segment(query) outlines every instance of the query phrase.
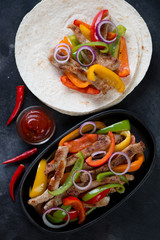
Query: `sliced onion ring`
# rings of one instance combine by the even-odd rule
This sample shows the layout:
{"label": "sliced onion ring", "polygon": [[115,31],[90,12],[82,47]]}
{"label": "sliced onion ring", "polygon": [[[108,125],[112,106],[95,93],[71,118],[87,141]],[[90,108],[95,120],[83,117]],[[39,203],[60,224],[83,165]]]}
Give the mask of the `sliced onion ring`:
{"label": "sliced onion ring", "polygon": [[93,129],[90,133],[90,134],[95,132],[96,130],[96,124],[95,123],[91,121],[88,121],[84,123],[79,127],[79,131],[80,135],[84,135],[82,131],[83,127],[87,125],[93,125]]}
{"label": "sliced onion ring", "polygon": [[[58,47],[60,48],[56,48],[54,51],[54,56],[55,60],[59,63],[64,63],[68,61],[70,57],[70,54],[68,49],[64,47]],[[61,49],[65,50],[67,53],[68,54],[64,56],[60,56],[58,53],[59,49],[60,51]],[[61,59],[63,60],[60,60]]]}
{"label": "sliced onion ring", "polygon": [[[122,152],[116,152],[114,153],[113,153],[109,159],[108,164],[108,168],[109,166],[110,171],[116,175],[122,175],[126,173],[127,173],[130,168],[131,164],[131,162],[128,156],[126,156],[128,155]],[[125,171],[121,173],[114,172],[111,167],[110,164],[111,166],[111,160],[112,160],[114,156],[116,156],[117,155],[122,155],[126,158],[128,165]]]}
{"label": "sliced onion ring", "polygon": [[97,155],[103,154],[106,155],[106,151],[99,151],[92,153],[92,156],[91,154],[92,158],[96,156]]}
{"label": "sliced onion ring", "polygon": [[[118,35],[118,31],[116,25],[112,22],[108,20],[103,20],[99,22],[96,26],[96,34],[99,40],[106,43],[107,44],[108,44],[112,43],[116,41]],[[105,24],[109,24],[113,26],[115,28],[116,32],[116,37],[114,39],[110,40],[105,39],[102,35],[101,33],[101,29],[102,25],[103,25]]]}
{"label": "sliced onion ring", "polygon": [[[68,212],[65,210],[59,207],[53,207],[55,208],[51,208],[47,210],[47,211],[43,213],[42,218],[45,225],[51,228],[57,229],[60,228],[64,227],[68,224],[70,220],[70,216]],[[56,210],[60,210],[64,212],[68,215],[67,221],[64,223],[59,225],[55,225],[47,220],[46,215],[46,214],[52,212],[50,211],[54,211]]]}
{"label": "sliced onion ring", "polygon": [[[73,183],[76,188],[80,190],[87,190],[90,186],[92,182],[92,178],[91,174],[87,171],[82,169],[83,170],[79,170],[75,171],[74,175],[73,176]],[[82,187],[78,186],[75,182],[74,180],[75,176],[78,172],[84,172],[88,174],[89,178],[89,182],[86,186]]]}
{"label": "sliced onion ring", "polygon": [[[92,65],[94,62],[96,58],[96,54],[93,48],[89,46],[84,46],[80,47],[77,51],[76,55],[76,59],[79,64],[84,67],[88,67]],[[79,55],[81,51],[84,51],[82,50],[87,50],[91,52],[92,56],[92,61],[88,64],[82,64],[79,58]]]}

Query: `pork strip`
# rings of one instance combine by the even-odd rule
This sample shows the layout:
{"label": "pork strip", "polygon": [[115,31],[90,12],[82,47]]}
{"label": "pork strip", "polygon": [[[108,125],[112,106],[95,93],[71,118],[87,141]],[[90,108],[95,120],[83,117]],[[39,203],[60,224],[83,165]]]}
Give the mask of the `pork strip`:
{"label": "pork strip", "polygon": [[73,24],[69,24],[71,25],[68,25],[68,28],[72,30],[74,33],[77,39],[80,43],[85,43],[87,40],[82,33],[79,27]]}

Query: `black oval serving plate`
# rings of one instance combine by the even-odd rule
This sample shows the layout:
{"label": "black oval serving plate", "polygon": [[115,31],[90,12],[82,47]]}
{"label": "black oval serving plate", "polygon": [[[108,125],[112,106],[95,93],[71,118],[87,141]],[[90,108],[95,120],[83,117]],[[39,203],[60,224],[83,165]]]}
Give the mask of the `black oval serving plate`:
{"label": "black oval serving plate", "polygon": [[[71,129],[63,134],[46,148],[34,161],[30,166],[23,177],[20,188],[20,201],[23,209],[25,213],[31,222],[41,229],[52,232],[61,233],[72,232],[76,230],[80,230],[85,227],[87,227],[92,224],[106,216],[109,213],[114,210],[128,199],[132,195],[136,192],[137,189],[141,186],[149,175],[154,165],[155,161],[155,142],[153,137],[149,129],[132,113],[128,111],[124,110],[111,110],[100,113],[88,118]],[[47,227],[43,224],[42,218],[34,209],[34,208],[27,204],[29,197],[29,188],[33,183],[36,171],[39,161],[43,158],[47,158],[57,147],[59,142],[64,136],[80,126],[83,122],[91,120],[96,121],[96,120],[101,121],[109,125],[125,119],[129,119],[131,126],[131,131],[136,137],[137,142],[141,140],[146,144],[145,157],[145,161],[142,166],[138,171],[134,173],[135,180],[129,183],[129,186],[126,186],[126,190],[124,194],[120,194],[116,193],[112,194],[110,202],[108,206],[97,209],[92,213],[88,215],[84,223],[80,225],[76,222],[68,224],[65,228],[55,230]]]}

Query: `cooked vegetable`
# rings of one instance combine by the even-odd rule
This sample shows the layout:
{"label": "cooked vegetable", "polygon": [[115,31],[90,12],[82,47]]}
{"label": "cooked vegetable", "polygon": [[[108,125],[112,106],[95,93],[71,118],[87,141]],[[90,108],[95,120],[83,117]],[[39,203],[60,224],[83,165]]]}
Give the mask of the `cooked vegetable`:
{"label": "cooked vegetable", "polygon": [[[61,43],[57,45],[56,46],[54,50],[54,57],[57,62],[61,64],[65,63],[69,60],[71,52],[71,49],[69,45],[65,43]],[[66,54],[64,55],[63,56],[58,53],[59,51],[63,50],[64,50]]]}
{"label": "cooked vegetable", "polygon": [[81,44],[78,45],[72,49],[72,54],[76,52],[77,52],[78,49],[83,46],[88,46],[93,47],[97,46],[104,47],[104,49],[103,50],[99,50],[103,53],[107,53],[109,49],[108,50],[108,45],[107,44],[103,42],[98,41],[96,42],[88,42]]}
{"label": "cooked vegetable", "polygon": [[96,125],[97,124],[91,121],[88,121],[84,123],[79,127],[79,131],[80,135],[84,135],[83,132],[83,128],[88,125],[92,125],[93,127],[92,132],[91,130],[90,134],[95,132],[97,127]]}
{"label": "cooked vegetable", "polygon": [[87,72],[87,76],[88,80],[93,81],[94,83],[95,79],[95,73],[99,77],[105,80],[109,86],[113,87],[118,90],[118,91],[122,93],[123,91],[124,93],[125,87],[125,86],[123,82],[118,75],[114,72],[103,66],[98,64],[95,64],[90,67],[89,68]]}
{"label": "cooked vegetable", "polygon": [[17,91],[16,102],[15,107],[8,121],[7,122],[7,127],[11,122],[15,117],[16,117],[19,112],[22,105],[22,104],[24,97],[24,91],[25,87],[22,85],[23,86],[17,86]]}
{"label": "cooked vegetable", "polygon": [[[76,55],[76,59],[79,64],[84,67],[88,67],[92,65],[94,62],[96,58],[96,56],[95,52],[93,48],[89,46],[81,46],[77,51]],[[83,64],[80,59],[79,56],[80,55],[82,51],[83,51],[86,50],[90,52],[92,56],[92,61],[91,59],[90,63]]]}
{"label": "cooked vegetable", "polygon": [[[106,44],[110,44],[116,41],[118,33],[116,26],[114,23],[108,20],[103,20],[99,22],[96,26],[96,34],[99,40],[106,43]],[[116,35],[114,39],[110,40],[104,38],[104,36],[102,36],[101,31],[101,29],[104,24],[105,24],[109,25],[108,24],[113,26],[116,32]]]}
{"label": "cooked vegetable", "polygon": [[[48,191],[51,195],[56,196],[62,194],[64,192],[73,185],[73,176],[75,172],[75,171],[80,170],[83,168],[84,160],[83,156],[81,152],[78,152],[77,154],[78,158],[75,164],[66,180],[62,186],[61,186],[56,190],[52,191]],[[80,173],[77,173],[74,179],[76,180],[78,178],[79,174]]]}
{"label": "cooked vegetable", "polygon": [[[62,204],[61,209],[63,209],[66,211],[58,210],[53,213],[54,214],[47,213],[47,215],[46,215],[48,220],[53,223],[59,223],[63,222],[64,218],[66,222],[68,218],[68,216],[66,212],[69,212],[71,210],[72,206],[68,205],[68,206],[63,205]],[[70,219],[71,221],[71,218]]]}
{"label": "cooked vegetable", "polygon": [[[92,182],[92,178],[91,174],[87,171],[82,169],[83,170],[78,170],[74,173],[73,178],[73,183],[76,188],[80,190],[87,190],[90,186]],[[74,180],[76,175],[79,171],[80,173],[83,172],[87,173],[88,177],[89,175],[89,180],[88,184],[83,187],[81,187],[77,184],[76,184],[75,180]]]}
{"label": "cooked vegetable", "polygon": [[99,92],[101,91],[93,87],[89,86],[85,88],[80,88],[74,85],[67,76],[61,76],[61,82],[67,87],[80,92],[86,94],[94,94],[92,95],[97,94],[101,93]]}
{"label": "cooked vegetable", "polygon": [[[116,174],[112,174],[114,173],[109,171],[107,172],[103,172],[98,174],[96,178],[98,182],[101,182],[104,178],[109,177],[114,175]],[[119,176],[121,181],[123,181],[128,184],[128,180],[127,179],[124,175],[121,175]]]}
{"label": "cooked vegetable", "polygon": [[80,79],[74,74],[69,72],[65,72],[65,73],[72,83],[79,88],[85,88],[89,86],[90,84],[91,86],[91,83],[87,81],[83,81]]}
{"label": "cooked vegetable", "polygon": [[15,200],[14,192],[15,190],[15,185],[17,181],[25,170],[25,166],[21,164],[20,164],[16,171],[15,172],[10,182],[9,191],[11,197],[14,202]]}
{"label": "cooked vegetable", "polygon": [[77,211],[79,218],[78,224],[80,224],[84,222],[85,220],[85,218],[86,216],[84,207],[82,203],[78,198],[70,196],[71,197],[68,197],[64,199],[63,200],[63,204],[66,206],[70,205]]}
{"label": "cooked vegetable", "polygon": [[129,120],[122,120],[124,121],[117,122],[104,128],[97,131],[96,132],[97,134],[101,134],[108,133],[110,131],[115,132],[119,132],[127,130],[130,130],[130,124]]}
{"label": "cooked vegetable", "polygon": [[90,33],[90,29],[85,26],[86,25],[80,24],[79,27],[83,35],[87,40],[91,41]]}
{"label": "cooked vegetable", "polygon": [[120,135],[125,137],[126,138],[119,143],[120,144],[115,145],[115,152],[120,151],[121,151],[129,145],[131,141],[131,134],[129,130],[128,131],[124,131],[120,132]]}
{"label": "cooked vegetable", "polygon": [[33,155],[37,153],[38,149],[37,148],[33,148],[33,149],[27,151],[22,154],[11,159],[7,160],[4,162],[2,162],[2,164],[6,164],[13,163],[20,161],[21,161],[28,158]]}
{"label": "cooked vegetable", "polygon": [[80,44],[75,35],[70,35],[72,36],[68,36],[69,39],[73,47],[74,47]]}
{"label": "cooked vegetable", "polygon": [[82,21],[75,19],[73,23],[75,25],[79,27],[81,26],[79,25],[82,25],[89,29],[91,28],[91,25],[88,24]]}
{"label": "cooked vegetable", "polygon": [[[127,154],[123,152],[117,152],[113,153],[108,162],[108,166],[111,172],[112,172],[116,175],[122,175],[126,173],[127,173],[130,168],[131,162]],[[112,170],[111,166],[111,162],[114,157],[118,155],[123,155],[127,161],[126,168],[122,173],[118,173]]]}
{"label": "cooked vegetable", "polygon": [[122,35],[120,42],[119,55],[118,57],[120,61],[120,66],[118,70],[118,75],[121,77],[128,77],[126,76],[130,75],[129,61],[128,58],[127,47],[125,38]]}
{"label": "cooked vegetable", "polygon": [[39,164],[37,170],[35,178],[32,189],[31,190],[29,193],[30,198],[33,198],[40,195],[46,190],[47,184],[47,177],[44,173],[46,167],[46,163],[47,164],[45,159],[42,159]]}
{"label": "cooked vegetable", "polygon": [[98,135],[96,134],[85,134],[85,135],[77,139],[66,142],[65,141],[63,145],[69,147],[69,152],[72,153],[76,153],[89,146],[95,142],[97,139],[98,141]]}
{"label": "cooked vegetable", "polygon": [[92,156],[91,156],[85,160],[88,165],[92,167],[98,167],[102,165],[107,162],[110,157],[114,151],[115,145],[115,139],[113,134],[110,130],[108,134],[108,135],[110,138],[111,139],[111,143],[107,153],[102,159],[98,160],[92,160]]}

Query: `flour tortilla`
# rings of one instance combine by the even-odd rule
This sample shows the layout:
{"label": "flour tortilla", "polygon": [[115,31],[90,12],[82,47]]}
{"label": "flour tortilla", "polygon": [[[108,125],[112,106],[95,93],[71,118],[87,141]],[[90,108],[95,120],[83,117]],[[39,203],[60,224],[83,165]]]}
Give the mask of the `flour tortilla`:
{"label": "flour tortilla", "polygon": [[[73,1],[67,0],[43,0],[32,9],[24,18],[21,23],[17,32],[15,46],[15,56],[18,69],[23,80],[32,93],[48,106],[60,112],[70,115],[82,115],[99,111],[110,107],[118,103],[128,95],[140,82],[143,78],[148,68],[150,62],[152,51],[152,45],[150,33],[144,21],[135,9],[125,1],[121,0],[101,0],[97,2],[96,0],[90,1],[89,0],[81,1],[80,5],[78,0]],[[112,89],[105,95],[100,94],[94,95],[83,94],[73,90],[69,89],[62,85],[60,78],[63,73],[59,70],[52,66],[48,59],[50,50],[65,36],[72,35],[73,34],[71,30],[67,28],[68,24],[72,23],[76,18],[91,24],[93,17],[100,9],[108,9],[113,21],[116,25],[121,24],[128,28],[125,36],[127,42],[129,61],[131,73],[129,77],[123,79],[126,88],[123,94],[114,89]]]}

